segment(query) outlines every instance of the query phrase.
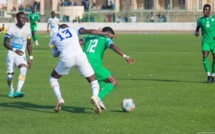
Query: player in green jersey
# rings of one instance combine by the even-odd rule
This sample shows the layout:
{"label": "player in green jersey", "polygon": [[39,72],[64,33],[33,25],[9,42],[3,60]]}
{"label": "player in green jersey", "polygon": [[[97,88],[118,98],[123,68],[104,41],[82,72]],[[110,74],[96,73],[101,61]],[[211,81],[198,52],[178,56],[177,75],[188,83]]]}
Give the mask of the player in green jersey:
{"label": "player in green jersey", "polygon": [[[196,38],[197,37],[200,35],[199,31],[201,27],[202,41],[202,46],[203,62],[205,70],[207,74],[208,79],[207,81],[208,83],[212,83],[214,82],[215,70],[215,16],[213,15],[211,15],[211,7],[209,4],[205,4],[203,8],[203,12],[204,16],[199,18],[197,21],[197,25],[195,33]],[[208,56],[210,52],[212,53],[213,57],[212,69],[212,73],[211,74],[210,67],[210,63],[208,59]]]}
{"label": "player in green jersey", "polygon": [[[107,94],[112,91],[117,84],[117,82],[116,80],[106,68],[102,66],[102,58],[105,50],[108,48],[112,49],[115,52],[121,56],[126,60],[128,64],[132,64],[134,60],[128,56],[117,47],[112,40],[113,39],[105,36],[89,35],[88,35],[81,39],[80,40],[80,44],[85,46],[83,48],[83,49],[86,54],[91,65],[95,73],[95,75],[99,83],[100,87],[99,95],[98,95],[100,99],[100,103],[99,104],[102,109],[106,109],[102,101]],[[112,28],[108,27],[104,27],[101,32],[105,32],[115,34]]]}
{"label": "player in green jersey", "polygon": [[28,22],[30,19],[30,27],[32,34],[33,39],[35,43],[35,45],[39,45],[36,34],[37,28],[37,24],[40,20],[40,17],[38,13],[36,13],[34,8],[32,8],[32,13],[29,14],[27,20]]}

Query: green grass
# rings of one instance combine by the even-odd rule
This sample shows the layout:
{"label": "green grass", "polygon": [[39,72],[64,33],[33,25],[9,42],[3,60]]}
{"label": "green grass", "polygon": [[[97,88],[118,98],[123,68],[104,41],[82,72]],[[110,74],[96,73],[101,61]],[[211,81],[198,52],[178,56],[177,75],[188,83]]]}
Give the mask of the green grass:
{"label": "green grass", "polygon": [[[214,105],[215,99],[215,85],[205,83],[206,79],[206,75],[203,68],[201,51],[200,38],[196,38],[190,34],[182,35],[174,34],[170,35],[164,34],[160,35],[132,34],[119,35],[119,40],[114,39],[115,43],[128,55],[135,59],[134,65],[127,65],[123,58],[108,49],[104,56],[104,66],[111,71],[118,81],[118,86],[104,99],[107,110],[103,111],[100,115],[94,113],[92,106],[89,102],[91,95],[90,86],[86,80],[77,73],[76,69],[73,69],[69,75],[63,77],[59,80],[63,97],[66,103],[58,114],[52,112],[56,101],[49,84],[49,77],[54,65],[57,63],[58,59],[52,58],[48,45],[49,39],[47,34],[39,34],[40,47],[33,47],[33,53],[34,57],[32,69],[28,70],[26,81],[22,91],[26,93],[25,98],[15,99],[7,98],[8,88],[6,83],[5,64],[6,50],[2,45],[0,60],[2,61],[0,65],[0,122],[0,130],[2,134],[8,134],[12,133],[21,134],[25,133],[30,134],[64,134],[68,133],[81,134],[157,134],[193,134],[215,132],[215,109]],[[120,105],[122,99],[127,97],[134,99],[136,106],[135,110],[130,113],[122,112]],[[14,86],[17,87],[18,68],[15,73],[14,82]],[[3,37],[1,34],[0,38],[3,43]]]}

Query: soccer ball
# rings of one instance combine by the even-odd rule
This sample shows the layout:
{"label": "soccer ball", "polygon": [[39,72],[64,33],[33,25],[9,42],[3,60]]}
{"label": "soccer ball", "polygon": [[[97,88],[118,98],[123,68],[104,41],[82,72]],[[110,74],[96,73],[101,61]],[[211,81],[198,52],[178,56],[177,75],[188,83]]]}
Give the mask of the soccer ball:
{"label": "soccer ball", "polygon": [[122,100],[121,105],[123,111],[126,112],[130,112],[134,110],[135,106],[134,100],[130,98],[126,98]]}

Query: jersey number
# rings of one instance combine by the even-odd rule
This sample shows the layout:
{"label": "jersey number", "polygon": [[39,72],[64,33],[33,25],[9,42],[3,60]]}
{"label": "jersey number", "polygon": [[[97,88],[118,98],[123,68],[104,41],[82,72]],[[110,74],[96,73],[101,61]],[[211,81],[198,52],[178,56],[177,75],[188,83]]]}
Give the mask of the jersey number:
{"label": "jersey number", "polygon": [[56,34],[58,35],[56,36],[60,38],[60,42],[61,41],[67,38],[71,38],[72,36],[71,31],[70,33],[69,29],[65,29],[67,30],[62,31],[61,35],[60,33]]}
{"label": "jersey number", "polygon": [[98,42],[98,40],[94,39],[96,40],[90,40],[90,43],[88,47],[87,52],[95,53],[93,52],[95,52],[94,48],[97,46]]}

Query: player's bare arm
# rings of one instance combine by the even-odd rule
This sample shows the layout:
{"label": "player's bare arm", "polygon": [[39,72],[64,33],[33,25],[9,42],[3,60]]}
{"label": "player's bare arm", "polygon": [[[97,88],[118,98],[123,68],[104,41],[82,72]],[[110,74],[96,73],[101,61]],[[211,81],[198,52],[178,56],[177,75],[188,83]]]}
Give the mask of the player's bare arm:
{"label": "player's bare arm", "polygon": [[79,43],[81,46],[84,45],[84,40],[83,39],[79,39]]}
{"label": "player's bare arm", "polygon": [[32,54],[32,50],[31,39],[27,39],[27,50],[29,55],[28,66],[29,70],[30,69],[32,65],[33,55]]}
{"label": "player's bare arm", "polygon": [[195,32],[195,36],[198,37],[199,36],[199,32],[200,26],[197,26]]}
{"label": "player's bare arm", "polygon": [[104,35],[109,37],[110,38],[117,38],[117,36],[112,34],[113,33],[99,31],[94,29],[86,29],[82,28],[80,31],[81,34],[87,34],[100,35]]}
{"label": "player's bare arm", "polygon": [[49,31],[49,22],[47,25],[47,34]]}
{"label": "player's bare arm", "polygon": [[16,49],[11,47],[10,42],[10,38],[6,37],[4,39],[4,47],[8,49],[9,50],[13,51],[17,54],[21,56],[22,55],[25,53],[20,50],[18,50]]}
{"label": "player's bare arm", "polygon": [[132,64],[134,61],[134,60],[121,51],[114,43],[111,43],[110,46],[110,48],[116,52],[116,53],[120,55],[124,58],[125,58],[125,59],[128,64]]}

